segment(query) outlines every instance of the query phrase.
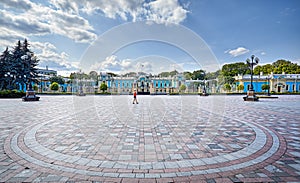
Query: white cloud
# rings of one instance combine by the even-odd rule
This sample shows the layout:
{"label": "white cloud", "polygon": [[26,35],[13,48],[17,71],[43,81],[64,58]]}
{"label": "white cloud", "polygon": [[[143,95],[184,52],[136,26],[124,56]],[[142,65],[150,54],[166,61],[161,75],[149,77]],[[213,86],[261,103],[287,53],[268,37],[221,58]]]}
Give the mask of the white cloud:
{"label": "white cloud", "polygon": [[132,67],[132,61],[129,59],[119,60],[116,55],[111,55],[113,56],[106,57],[106,59],[102,61],[98,62],[91,66],[91,70],[100,71],[105,71],[118,72],[122,71],[127,70],[127,69]]}
{"label": "white cloud", "polygon": [[[94,28],[89,21],[90,14],[95,14],[113,19],[119,18],[125,21],[153,21],[157,23],[164,24],[174,23],[178,24],[186,19],[188,3],[182,5],[176,0],[159,0],[155,1],[141,0],[113,0],[109,1],[103,0],[96,1],[80,0],[69,1],[67,0],[51,0],[47,2],[36,3],[36,1],[24,0],[0,0],[0,48],[4,48],[7,46],[12,47],[17,40],[24,40],[26,37],[32,45],[32,48],[39,58],[41,67],[48,66],[58,70],[64,69],[69,70],[78,68],[77,62],[71,61],[69,55],[62,51],[58,51],[54,45],[48,42],[30,42],[31,38],[39,38],[40,36],[57,35],[69,38],[75,42],[84,43],[92,43],[97,37]],[[135,69],[137,66],[132,64],[132,60],[119,60],[113,57],[110,57],[99,66],[104,68],[119,69],[120,71],[128,69]],[[150,63],[147,68],[150,71],[152,67]]]}
{"label": "white cloud", "polygon": [[104,0],[96,1],[77,0],[73,1],[61,0],[50,0],[50,6],[35,3],[28,0],[3,0],[0,4],[3,4],[4,9],[0,10],[0,17],[1,27],[5,27],[15,31],[19,34],[24,34],[28,36],[52,34],[56,34],[64,36],[74,40],[74,41],[86,43],[95,40],[96,36],[93,32],[93,28],[86,19],[81,16],[79,12],[93,13],[101,11],[106,17],[114,19],[119,17],[125,21],[149,20],[158,23],[166,24],[173,23],[177,24],[181,22],[186,18],[188,11],[175,0],[160,0],[148,2],[144,0],[114,0],[108,1]]}
{"label": "white cloud", "polygon": [[148,9],[147,14],[146,12],[147,19],[155,22],[158,23],[166,24],[173,23],[177,24],[181,22],[186,18],[188,11],[178,4],[177,0],[156,0],[158,1],[149,2],[146,6]]}
{"label": "white cloud", "polygon": [[[5,27],[11,30],[13,30],[19,34],[30,36],[36,36],[52,34],[56,34],[64,36],[70,38],[76,42],[80,42],[87,43],[95,40],[97,37],[95,33],[93,33],[93,27],[89,24],[88,20],[76,14],[76,4],[72,3],[64,4],[58,4],[61,6],[66,5],[63,7],[67,8],[69,6],[70,11],[63,11],[66,9],[58,8],[48,7],[44,5],[31,2],[27,0],[22,0],[17,3],[14,1],[8,1],[0,2],[7,8],[0,11],[0,19],[1,27]],[[23,8],[17,7],[18,3],[22,4]]]}
{"label": "white cloud", "polygon": [[30,10],[32,7],[32,5],[30,1],[28,0],[18,1],[20,0],[1,0],[1,2],[4,6],[6,8],[16,8],[20,10]]}
{"label": "white cloud", "polygon": [[122,59],[124,60],[119,59],[116,55],[113,55],[108,57],[104,60],[98,62],[91,66],[92,67],[88,70],[101,71],[112,72],[116,73],[123,74],[130,72],[144,72],[149,73],[156,74],[167,71],[171,71],[176,70],[182,72],[184,71],[183,66],[184,68],[184,63],[177,63],[167,58],[155,55],[151,55],[137,58],[133,59]]}
{"label": "white cloud", "polygon": [[50,0],[50,3],[56,8],[62,11],[67,12],[73,14],[73,13],[78,14],[79,12],[79,7],[77,3],[75,2],[77,1],[61,0]]}
{"label": "white cloud", "polygon": [[229,53],[231,56],[236,57],[244,54],[249,52],[249,50],[243,47],[239,47],[233,50],[229,50],[225,51],[225,53]]}
{"label": "white cloud", "polygon": [[103,12],[106,17],[114,19],[118,16],[122,18],[123,20],[127,21],[129,17],[127,16],[131,16],[133,20],[135,20],[137,12],[141,11],[141,7],[143,6],[143,1],[139,0],[112,0],[108,1],[104,0],[99,0],[97,1],[86,1],[86,5],[82,10],[90,14],[99,11]]}
{"label": "white cloud", "polygon": [[[88,20],[81,15],[81,13],[98,13],[100,12],[105,16],[112,19],[120,18],[125,21],[130,21],[134,22],[140,20],[153,21],[157,23],[164,24],[174,23],[177,24],[181,23],[186,17],[188,12],[186,3],[182,5],[176,0],[159,0],[155,1],[137,0],[113,0],[109,1],[103,0],[96,1],[78,0],[71,1],[63,0],[50,0],[49,5],[45,4],[40,4],[26,0],[2,0],[0,3],[1,10],[0,11],[0,28],[6,28],[15,32],[13,35],[22,35],[22,38],[26,37],[56,34],[70,38],[76,42],[89,43],[95,40],[97,36],[94,32],[94,28],[90,24]],[[7,36],[8,39],[13,36]]]}
{"label": "white cloud", "polygon": [[12,44],[12,43],[16,43],[16,40],[22,40],[25,36],[25,35],[13,30],[5,28],[6,27],[0,27],[0,33],[1,31],[0,38],[0,47],[2,48],[15,46],[13,45]]}
{"label": "white cloud", "polygon": [[296,59],[295,58],[295,63],[299,65],[300,65],[300,58]]}
{"label": "white cloud", "polygon": [[177,0],[158,0],[149,2],[144,0],[112,0],[110,1],[101,0],[97,1],[86,1],[86,6],[81,9],[83,11],[89,14],[91,14],[99,11],[103,13],[106,17],[110,18],[115,19],[119,17],[123,20],[128,21],[132,21],[134,22],[140,20],[153,21],[160,24],[168,24],[173,23],[178,24],[183,21],[186,17],[188,12],[184,7],[179,4]]}
{"label": "white cloud", "polygon": [[48,42],[43,43],[41,42],[32,42],[31,45],[32,49],[36,50],[36,55],[40,61],[38,67],[40,68],[44,68],[47,66],[51,69],[59,71],[77,71],[79,70],[78,66],[80,62],[72,62],[69,60],[69,56],[66,52],[61,52],[59,53],[54,45]]}

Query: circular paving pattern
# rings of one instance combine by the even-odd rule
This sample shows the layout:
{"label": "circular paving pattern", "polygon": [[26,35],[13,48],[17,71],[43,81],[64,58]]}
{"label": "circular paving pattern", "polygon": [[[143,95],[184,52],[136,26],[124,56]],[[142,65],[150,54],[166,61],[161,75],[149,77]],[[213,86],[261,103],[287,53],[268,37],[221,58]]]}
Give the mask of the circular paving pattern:
{"label": "circular paving pattern", "polygon": [[275,161],[284,153],[285,146],[284,139],[277,133],[267,128],[253,122],[238,120],[233,117],[226,117],[207,109],[212,108],[217,109],[218,104],[211,104],[199,105],[199,101],[195,100],[187,101],[188,105],[164,98],[143,98],[138,105],[130,105],[131,98],[122,97],[124,106],[109,105],[110,98],[103,106],[96,102],[88,107],[78,108],[76,113],[62,115],[55,119],[32,125],[8,137],[6,141],[5,149],[12,158],[21,164],[39,169],[46,172],[50,170],[59,173],[63,172],[72,177],[89,176],[95,176],[119,178],[159,178],[189,176],[197,176],[210,174],[219,175],[230,175],[237,171],[242,171],[262,167]]}

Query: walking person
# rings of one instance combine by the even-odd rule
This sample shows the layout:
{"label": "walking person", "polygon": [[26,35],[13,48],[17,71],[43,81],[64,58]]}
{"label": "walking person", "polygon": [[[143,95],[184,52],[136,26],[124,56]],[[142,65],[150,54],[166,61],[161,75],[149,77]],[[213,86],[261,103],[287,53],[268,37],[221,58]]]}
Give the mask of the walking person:
{"label": "walking person", "polygon": [[135,89],[133,95],[134,96],[133,103],[134,105],[135,103],[135,101],[137,105],[138,103],[137,98],[137,94]]}

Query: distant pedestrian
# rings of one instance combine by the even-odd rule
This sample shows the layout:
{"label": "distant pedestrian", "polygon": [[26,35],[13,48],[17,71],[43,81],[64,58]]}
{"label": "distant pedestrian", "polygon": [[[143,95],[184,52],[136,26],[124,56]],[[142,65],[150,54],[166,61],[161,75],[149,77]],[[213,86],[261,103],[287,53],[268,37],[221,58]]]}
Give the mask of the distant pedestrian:
{"label": "distant pedestrian", "polygon": [[138,104],[137,97],[137,93],[135,89],[133,95],[134,96],[133,103],[134,105],[135,103],[136,101],[136,104]]}

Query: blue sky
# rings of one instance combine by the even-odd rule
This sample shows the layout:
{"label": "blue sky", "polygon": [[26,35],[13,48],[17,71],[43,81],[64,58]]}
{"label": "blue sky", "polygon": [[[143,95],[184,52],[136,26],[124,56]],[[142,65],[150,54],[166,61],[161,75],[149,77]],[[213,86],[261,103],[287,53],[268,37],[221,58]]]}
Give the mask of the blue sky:
{"label": "blue sky", "polygon": [[[72,1],[62,0],[51,0],[47,1],[33,0],[1,0],[0,5],[0,47],[3,51],[6,46],[12,47],[20,39],[27,38],[31,44],[31,48],[36,54],[40,60],[40,67],[48,66],[52,69],[58,70],[60,74],[66,75],[71,72],[78,71],[88,65],[84,70],[109,71],[120,73],[142,70],[146,72],[157,73],[162,71],[181,70],[191,70],[204,69],[208,71],[213,71],[228,63],[244,61],[253,54],[260,58],[261,64],[270,63],[280,59],[286,59],[299,64],[300,60],[300,0],[255,0],[251,1],[231,0],[158,0],[154,1],[146,0],[113,0],[109,1],[101,0],[97,1],[77,0]],[[120,46],[110,49],[114,52],[100,52],[114,46]],[[144,39],[137,42],[131,41],[140,36]],[[120,48],[121,40],[127,41]],[[105,44],[101,44],[101,39],[106,39]],[[198,36],[194,42],[192,36]],[[86,62],[85,58],[91,59]]]}

